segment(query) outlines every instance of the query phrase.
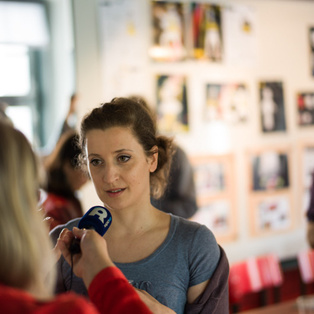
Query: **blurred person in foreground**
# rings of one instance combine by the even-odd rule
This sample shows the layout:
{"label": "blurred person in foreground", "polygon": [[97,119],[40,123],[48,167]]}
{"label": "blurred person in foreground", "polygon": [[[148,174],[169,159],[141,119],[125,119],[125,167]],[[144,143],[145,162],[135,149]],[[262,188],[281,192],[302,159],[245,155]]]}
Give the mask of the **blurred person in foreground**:
{"label": "blurred person in foreground", "polygon": [[[138,294],[128,282],[119,269],[115,267],[108,254],[106,241],[94,231],[74,229],[73,232],[63,229],[54,252],[48,234],[47,226],[42,220],[42,215],[37,208],[39,180],[39,174],[38,161],[29,143],[23,134],[6,123],[0,122],[0,216],[0,250],[1,254],[0,271],[0,296],[1,312],[6,314],[17,313],[53,314],[58,313],[77,314],[116,313],[130,313],[137,314],[152,313],[141,300]],[[62,294],[56,297],[53,292],[55,285],[55,264],[60,251],[68,262],[73,264],[73,272],[84,280],[91,302],[85,298],[72,293]],[[74,256],[72,260],[68,248],[75,235],[81,239],[81,253]]]}

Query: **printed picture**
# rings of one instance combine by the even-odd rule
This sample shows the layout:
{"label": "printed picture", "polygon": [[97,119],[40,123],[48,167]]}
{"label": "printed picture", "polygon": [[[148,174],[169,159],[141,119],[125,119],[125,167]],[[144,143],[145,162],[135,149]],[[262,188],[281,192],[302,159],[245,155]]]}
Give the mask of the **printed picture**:
{"label": "printed picture", "polygon": [[300,175],[301,182],[299,191],[301,195],[300,196],[300,205],[302,209],[300,210],[301,218],[302,220],[306,219],[304,215],[309,207],[310,201],[310,190],[313,183],[314,167],[314,142],[304,143],[300,144],[299,153],[300,151],[300,164],[301,168]]}
{"label": "printed picture", "polygon": [[195,181],[197,201],[199,208],[197,212],[191,219],[207,226],[211,229],[219,241],[223,242],[233,240],[236,236],[235,213],[235,201],[234,184],[231,183],[234,176],[233,161],[233,157],[230,155],[205,155],[203,156],[195,156],[191,158],[191,163],[193,167]]}
{"label": "printed picture", "polygon": [[192,12],[193,34],[194,58],[199,59],[206,59],[212,61],[218,62],[222,60],[223,48],[222,42],[221,19],[221,10],[220,6],[215,5],[211,4],[199,3],[192,3]]}
{"label": "printed picture", "polygon": [[227,200],[218,200],[209,203],[199,209],[193,218],[193,221],[199,222],[199,223],[207,226],[216,236],[223,235],[230,232],[231,226],[231,222],[230,220],[232,216],[231,207],[231,203]]}
{"label": "printed picture", "polygon": [[249,105],[249,96],[247,88],[244,84],[239,83],[233,84],[213,84],[211,83],[206,85],[206,99],[205,114],[204,116],[206,121],[224,120],[228,122],[237,123],[245,122],[248,120],[249,112],[248,113]]}
{"label": "printed picture", "polygon": [[195,180],[197,193],[199,196],[203,196],[207,195],[210,196],[215,194],[220,193],[226,189],[226,184],[225,180],[226,172],[225,166],[223,163],[215,162],[209,163],[201,163],[194,166]]}
{"label": "printed picture", "polygon": [[256,214],[255,221],[257,233],[274,232],[279,231],[285,231],[291,227],[291,210],[290,205],[291,203],[289,197],[286,195],[279,195],[275,196],[269,196],[259,200],[256,203],[256,208],[255,206]]}
{"label": "printed picture", "polygon": [[262,131],[265,133],[280,131],[286,131],[285,110],[284,106],[283,85],[281,82],[259,82],[259,98],[261,118]]}
{"label": "printed picture", "polygon": [[268,150],[270,151],[265,151],[259,154],[253,155],[251,156],[252,176],[252,189],[255,191],[264,191],[277,190],[281,189],[288,188],[290,184],[289,179],[288,162],[288,158],[287,154],[282,152],[274,151]]}
{"label": "printed picture", "polygon": [[297,93],[297,104],[298,124],[301,126],[305,126],[314,125],[314,91],[312,92],[301,92]]}
{"label": "printed picture", "polygon": [[314,76],[314,27],[310,27],[309,30],[309,35],[310,51],[310,71],[312,76]]}
{"label": "printed picture", "polygon": [[160,132],[165,133],[179,133],[188,131],[188,108],[187,99],[186,84],[186,80],[185,76],[177,75],[161,75],[157,77],[157,125]]}
{"label": "printed picture", "polygon": [[157,1],[151,1],[152,17],[152,23],[153,43],[150,51],[150,55],[153,60],[160,61],[178,61],[184,59],[186,56],[184,29],[184,4],[175,2]]}

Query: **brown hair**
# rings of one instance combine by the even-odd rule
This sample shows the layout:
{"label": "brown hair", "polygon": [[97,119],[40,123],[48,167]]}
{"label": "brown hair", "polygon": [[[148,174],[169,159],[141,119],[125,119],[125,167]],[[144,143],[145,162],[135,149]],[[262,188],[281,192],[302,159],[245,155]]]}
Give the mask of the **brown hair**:
{"label": "brown hair", "polygon": [[64,166],[66,163],[70,164],[73,169],[79,168],[79,164],[78,157],[81,151],[78,143],[79,137],[77,133],[73,130],[69,130],[61,136],[55,148],[51,154],[44,160],[44,164],[47,174],[46,191],[57,194],[69,198],[75,198],[75,191],[73,191],[67,178],[66,174],[64,170]]}
{"label": "brown hair", "polygon": [[156,170],[150,175],[151,193],[154,198],[159,198],[163,193],[166,186],[172,157],[172,139],[164,136],[158,136],[156,130],[155,122],[151,115],[150,111],[140,103],[128,98],[114,98],[111,102],[102,104],[93,110],[83,118],[81,125],[80,144],[81,142],[82,152],[81,159],[86,160],[85,152],[84,148],[86,144],[86,135],[90,130],[99,129],[104,130],[113,127],[128,127],[132,132],[142,146],[147,156],[156,153],[151,149],[156,145],[158,148],[158,165]]}

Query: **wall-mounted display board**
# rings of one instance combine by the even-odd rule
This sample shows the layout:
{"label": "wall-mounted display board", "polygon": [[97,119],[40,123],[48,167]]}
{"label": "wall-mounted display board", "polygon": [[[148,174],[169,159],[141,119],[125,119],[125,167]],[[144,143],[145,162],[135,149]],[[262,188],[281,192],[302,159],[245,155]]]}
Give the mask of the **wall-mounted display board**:
{"label": "wall-mounted display board", "polygon": [[293,202],[291,188],[290,149],[287,147],[267,147],[248,152],[249,195],[248,206],[250,221],[250,231],[253,236],[259,236],[267,234],[284,232],[290,230],[293,225]]}
{"label": "wall-mounted display board", "polygon": [[221,155],[219,156],[207,155],[205,156],[195,156],[191,158],[191,161],[194,169],[197,199],[199,210],[191,219],[207,226],[213,232],[220,243],[236,239],[236,231],[235,194],[233,178],[234,178],[234,159],[233,155]]}

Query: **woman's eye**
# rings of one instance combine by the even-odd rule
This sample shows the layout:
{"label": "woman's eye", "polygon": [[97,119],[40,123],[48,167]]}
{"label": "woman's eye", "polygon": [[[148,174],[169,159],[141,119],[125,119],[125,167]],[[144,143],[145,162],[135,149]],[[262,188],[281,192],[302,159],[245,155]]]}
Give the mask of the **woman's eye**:
{"label": "woman's eye", "polygon": [[102,162],[98,159],[92,159],[90,162],[91,165],[96,166],[100,164]]}
{"label": "woman's eye", "polygon": [[131,157],[126,155],[121,155],[123,156],[119,156],[118,159],[119,161],[123,162],[127,162]]}

